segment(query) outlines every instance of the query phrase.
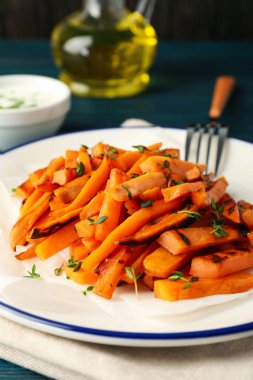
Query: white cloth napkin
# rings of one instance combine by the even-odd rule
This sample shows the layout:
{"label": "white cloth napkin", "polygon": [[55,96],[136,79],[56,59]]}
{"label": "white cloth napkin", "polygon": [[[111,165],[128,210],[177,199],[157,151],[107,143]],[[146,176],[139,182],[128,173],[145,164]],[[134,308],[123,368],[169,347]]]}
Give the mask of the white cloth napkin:
{"label": "white cloth napkin", "polygon": [[213,380],[236,380],[240,379],[251,380],[253,375],[253,337],[229,342],[203,346],[168,348],[140,348],[116,347],[79,342],[54,336],[19,325],[4,318],[0,318],[0,357],[7,360],[55,379],[66,380],[136,380],[157,379],[161,380],[174,379],[194,380],[198,379]]}

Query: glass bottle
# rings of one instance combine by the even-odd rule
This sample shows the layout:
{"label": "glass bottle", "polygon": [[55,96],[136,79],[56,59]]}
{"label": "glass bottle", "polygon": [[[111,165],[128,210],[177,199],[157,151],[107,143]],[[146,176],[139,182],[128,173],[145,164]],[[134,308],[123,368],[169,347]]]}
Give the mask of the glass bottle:
{"label": "glass bottle", "polygon": [[69,85],[73,94],[81,96],[113,98],[134,95],[144,90],[149,82],[150,78],[147,72],[153,62],[155,56],[157,41],[156,32],[149,22],[156,0],[140,0],[134,12],[130,12],[126,9],[124,0],[86,0],[82,11],[70,15],[53,29],[51,41],[55,61],[61,70],[60,79]]}

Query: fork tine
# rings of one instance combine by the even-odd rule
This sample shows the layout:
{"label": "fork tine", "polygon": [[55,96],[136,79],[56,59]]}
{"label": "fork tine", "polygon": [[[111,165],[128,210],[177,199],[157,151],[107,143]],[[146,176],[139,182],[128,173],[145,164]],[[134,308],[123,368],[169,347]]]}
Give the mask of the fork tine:
{"label": "fork tine", "polygon": [[216,130],[215,126],[211,125],[212,124],[207,124],[207,128],[208,138],[207,148],[206,159],[206,171],[208,174],[208,165],[209,161],[210,151],[212,140],[213,137],[216,131]]}
{"label": "fork tine", "polygon": [[201,143],[203,135],[205,131],[205,126],[200,124],[198,129],[199,133],[198,138],[197,145],[196,162],[197,163],[199,162],[199,158]]}
{"label": "fork tine", "polygon": [[221,156],[223,149],[224,143],[227,137],[228,133],[228,126],[224,126],[218,125],[218,142],[216,158],[215,169],[215,175],[217,175],[218,170],[221,157]]}
{"label": "fork tine", "polygon": [[190,148],[191,143],[193,135],[195,131],[196,127],[195,125],[189,125],[187,129],[187,134],[185,146],[185,160],[187,161],[189,156]]}

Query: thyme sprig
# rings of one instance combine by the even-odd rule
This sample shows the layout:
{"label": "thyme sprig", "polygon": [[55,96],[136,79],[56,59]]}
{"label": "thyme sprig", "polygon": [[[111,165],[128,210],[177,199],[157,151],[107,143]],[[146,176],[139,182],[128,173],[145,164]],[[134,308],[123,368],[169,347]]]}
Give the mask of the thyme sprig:
{"label": "thyme sprig", "polygon": [[141,202],[141,208],[147,208],[152,206],[154,201],[155,200],[146,200],[148,201]]}
{"label": "thyme sprig", "polygon": [[24,276],[26,278],[41,279],[41,278],[40,274],[36,273],[36,266],[35,263],[32,267],[32,270],[31,271],[27,271],[28,275]]}
{"label": "thyme sprig", "polygon": [[92,286],[89,286],[85,289],[87,290],[82,291],[82,294],[86,296],[87,296],[88,292],[91,292],[94,288],[94,286],[90,285]]}
{"label": "thyme sprig", "polygon": [[183,213],[189,217],[195,219],[199,220],[198,219],[202,216],[199,212],[195,211],[190,211],[186,209],[184,210],[182,210],[177,212],[178,214]]}
{"label": "thyme sprig", "polygon": [[76,173],[78,177],[83,175],[85,170],[85,168],[82,162],[79,162],[77,167],[76,169]]}
{"label": "thyme sprig", "polygon": [[117,159],[116,158],[114,154],[119,154],[118,150],[115,148],[111,146],[110,146],[105,150],[105,154],[110,158],[113,160]]}
{"label": "thyme sprig", "polygon": [[220,216],[223,212],[225,207],[225,203],[224,203],[219,206],[218,206],[214,200],[215,199],[211,199],[211,207],[214,214],[216,218],[216,220],[212,218],[210,222],[213,229],[211,232],[211,233],[220,238],[228,236],[228,234],[225,230],[224,227],[224,222],[223,224],[224,218]]}
{"label": "thyme sprig", "polygon": [[129,200],[132,200],[132,194],[128,187],[123,185],[121,187],[126,191],[128,196]]}
{"label": "thyme sprig", "polygon": [[72,256],[68,259],[67,266],[67,267],[72,268],[73,268],[73,272],[77,272],[81,267],[82,263],[82,261],[78,261],[74,260],[73,256]]}
{"label": "thyme sprig", "polygon": [[138,287],[137,282],[139,278],[140,278],[142,274],[139,272],[140,273],[136,273],[137,269],[136,267],[128,266],[130,267],[125,267],[125,271],[127,276],[134,282],[135,292],[135,293],[138,298]]}
{"label": "thyme sprig", "polygon": [[199,280],[199,277],[192,277],[189,279],[185,278],[184,274],[182,272],[178,271],[174,271],[168,278],[169,280],[174,281],[182,280],[186,282],[186,283],[183,288],[184,289],[188,289],[193,281],[194,282],[195,282]]}
{"label": "thyme sprig", "polygon": [[89,218],[88,219],[91,225],[92,224],[101,224],[106,220],[108,219],[108,216],[101,216],[100,218],[96,220],[97,219]]}
{"label": "thyme sprig", "polygon": [[55,276],[60,276],[63,270],[64,266],[64,264],[61,265],[61,266],[54,269],[54,272]]}
{"label": "thyme sprig", "polygon": [[137,146],[132,146],[132,147],[137,149],[140,153],[144,153],[145,150],[148,150],[149,152],[149,150],[146,146],[142,145],[135,145]]}
{"label": "thyme sprig", "polygon": [[170,164],[168,160],[166,160],[162,163],[164,164],[158,163],[156,164],[163,170],[167,168],[168,170],[170,168]]}

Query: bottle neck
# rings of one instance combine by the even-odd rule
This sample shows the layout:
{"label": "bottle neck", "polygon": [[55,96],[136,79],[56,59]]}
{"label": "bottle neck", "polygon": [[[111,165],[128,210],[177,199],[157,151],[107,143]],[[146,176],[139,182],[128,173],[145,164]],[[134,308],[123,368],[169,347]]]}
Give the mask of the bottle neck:
{"label": "bottle neck", "polygon": [[84,0],[83,16],[88,17],[97,20],[103,19],[104,20],[108,19],[111,23],[114,19],[114,21],[119,21],[125,14],[125,0]]}

